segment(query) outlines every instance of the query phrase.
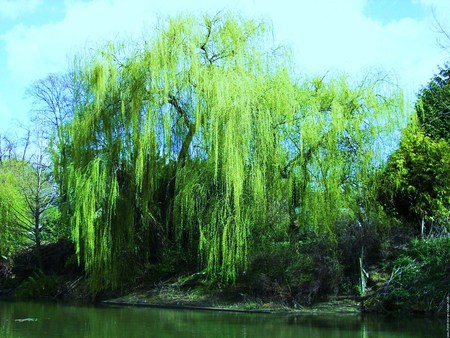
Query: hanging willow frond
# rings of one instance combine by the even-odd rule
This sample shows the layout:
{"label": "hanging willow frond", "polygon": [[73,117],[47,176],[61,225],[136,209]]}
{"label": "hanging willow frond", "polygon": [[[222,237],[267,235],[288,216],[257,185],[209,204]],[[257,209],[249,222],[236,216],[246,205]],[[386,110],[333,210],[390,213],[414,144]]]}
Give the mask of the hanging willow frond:
{"label": "hanging willow frond", "polygon": [[[373,93],[376,87],[352,88],[343,80],[308,80],[301,84],[291,77],[289,56],[265,47],[266,26],[226,15],[222,17],[197,19],[190,17],[171,18],[155,39],[144,43],[141,48],[125,50],[119,45],[109,45],[78,65],[76,77],[84,80],[88,102],[80,101],[70,131],[72,153],[71,164],[67,169],[70,183],[73,227],[78,251],[92,277],[93,288],[114,287],[121,282],[130,259],[156,257],[164,245],[175,245],[182,249],[198,251],[201,263],[212,278],[233,281],[246,264],[253,244],[252,233],[271,231],[274,210],[288,214],[300,224],[328,233],[343,210],[355,208],[356,196],[362,190],[371,166],[378,160],[372,155],[370,142],[376,131],[388,127],[380,118],[390,109],[397,109],[395,96],[391,101],[377,100]],[[288,226],[284,220],[279,226]],[[288,204],[292,210],[283,209]]]}

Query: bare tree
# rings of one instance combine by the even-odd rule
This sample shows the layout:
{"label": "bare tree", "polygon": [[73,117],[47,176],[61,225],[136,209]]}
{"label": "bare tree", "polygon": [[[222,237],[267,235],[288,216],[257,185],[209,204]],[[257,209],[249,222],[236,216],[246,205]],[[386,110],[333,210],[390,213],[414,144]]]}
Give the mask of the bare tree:
{"label": "bare tree", "polygon": [[[55,184],[55,179],[61,166],[61,158],[65,158],[65,135],[62,127],[69,122],[73,115],[74,89],[70,74],[66,75],[58,75],[52,74],[44,79],[37,81],[30,86],[26,93],[33,101],[32,117],[33,127],[17,126],[25,131],[19,137],[13,137],[8,134],[0,135],[0,170],[10,178],[9,185],[3,187],[4,196],[8,196],[8,189],[14,192],[14,199],[5,198],[3,202],[8,214],[0,215],[0,224],[8,225],[7,232],[14,234],[15,238],[23,238],[26,243],[34,243],[37,260],[41,262],[41,246],[43,240],[52,239],[56,236],[67,236],[67,230],[57,217],[58,213],[57,206],[60,189],[59,183]],[[51,156],[57,156],[60,164],[54,167]],[[2,218],[9,217],[8,221]]]}
{"label": "bare tree", "polygon": [[48,146],[47,151],[52,154],[53,172],[53,178],[57,182],[59,197],[58,203],[61,210],[69,206],[65,195],[67,182],[65,179],[65,169],[68,158],[68,135],[66,126],[72,119],[74,115],[76,101],[80,102],[80,97],[83,92],[81,83],[75,79],[72,73],[64,74],[51,74],[46,77],[35,82],[27,89],[26,94],[33,101],[32,119],[41,129],[41,147],[45,140]]}
{"label": "bare tree", "polygon": [[26,96],[30,97],[33,101],[33,107],[32,112],[34,121],[45,127],[44,132],[44,136],[51,136],[58,137],[57,130],[64,124],[71,120],[73,116],[74,106],[74,93],[75,87],[70,73],[65,75],[51,74],[44,78],[36,81],[26,90]]}
{"label": "bare tree", "polygon": [[432,13],[434,21],[434,26],[435,30],[438,34],[437,42],[440,47],[445,50],[450,51],[450,27],[446,27],[443,23],[443,20],[440,18],[438,16],[435,9],[432,9]]}
{"label": "bare tree", "polygon": [[2,160],[12,158],[16,158],[17,156],[17,141],[10,137],[4,134],[5,135],[0,135],[0,162],[1,164]]}

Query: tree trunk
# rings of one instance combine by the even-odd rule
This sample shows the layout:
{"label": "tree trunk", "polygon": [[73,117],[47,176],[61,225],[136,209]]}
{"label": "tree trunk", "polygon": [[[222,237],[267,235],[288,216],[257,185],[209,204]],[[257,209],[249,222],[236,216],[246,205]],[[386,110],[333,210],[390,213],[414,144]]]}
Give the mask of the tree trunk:
{"label": "tree trunk", "polygon": [[421,239],[424,239],[425,226],[424,217],[421,218],[420,227],[421,235]]}
{"label": "tree trunk", "polygon": [[40,216],[39,209],[37,209],[35,213],[35,224],[34,233],[35,241],[36,257],[38,262],[38,266],[40,270],[43,270],[43,261],[41,251],[41,245],[40,220]]}
{"label": "tree trunk", "polygon": [[361,296],[364,296],[366,291],[366,286],[368,275],[366,271],[364,270],[363,265],[364,251],[364,247],[362,247],[361,250],[361,254],[359,258],[360,274],[360,286]]}

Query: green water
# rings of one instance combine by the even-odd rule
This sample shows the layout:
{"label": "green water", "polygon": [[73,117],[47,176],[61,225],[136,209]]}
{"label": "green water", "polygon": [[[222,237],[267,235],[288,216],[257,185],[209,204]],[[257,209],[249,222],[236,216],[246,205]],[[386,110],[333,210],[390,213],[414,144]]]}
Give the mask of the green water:
{"label": "green water", "polygon": [[345,315],[322,315],[252,314],[183,310],[142,308],[82,307],[48,303],[14,302],[0,301],[0,337],[10,338],[19,337],[23,338],[32,337],[96,337],[123,337],[127,338],[138,337],[270,337],[440,337],[446,337],[446,320],[404,317],[389,318],[373,316]]}

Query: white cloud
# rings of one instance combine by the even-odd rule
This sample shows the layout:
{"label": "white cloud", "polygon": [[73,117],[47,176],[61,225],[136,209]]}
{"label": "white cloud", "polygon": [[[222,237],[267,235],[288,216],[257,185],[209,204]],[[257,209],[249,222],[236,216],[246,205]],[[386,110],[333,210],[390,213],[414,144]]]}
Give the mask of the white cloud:
{"label": "white cloud", "polygon": [[[304,7],[293,9],[287,9],[280,6],[275,8],[271,13],[274,23],[275,29],[283,39],[289,42],[293,47],[300,69],[317,74],[323,74],[327,71],[343,71],[352,76],[361,75],[372,68],[384,70],[394,74],[399,80],[401,86],[411,93],[416,92],[419,87],[427,82],[439,64],[443,64],[448,55],[436,45],[436,33],[433,29],[433,19],[430,12],[421,19],[415,19],[407,18],[385,24],[363,15],[365,1],[352,0],[344,2],[340,2],[325,0],[317,0]],[[450,11],[441,6],[439,11],[443,16],[450,17]]]}
{"label": "white cloud", "polygon": [[0,18],[15,19],[24,13],[33,13],[42,2],[42,0],[0,0]]}
{"label": "white cloud", "polygon": [[[155,25],[157,18],[184,12],[205,12],[216,13],[222,9],[229,10],[237,10],[247,17],[270,20],[273,24],[276,43],[286,44],[292,47],[295,61],[301,72],[320,74],[336,70],[358,75],[373,67],[397,71],[402,82],[414,90],[431,76],[434,68],[443,63],[443,57],[435,43],[436,35],[432,28],[433,24],[431,13],[421,20],[405,19],[384,25],[362,14],[367,0],[358,0],[334,1],[330,0],[300,1],[279,0],[275,2],[267,0],[193,1],[157,0],[153,1],[107,0],[97,0],[89,2],[66,0],[66,14],[63,20],[39,26],[18,25],[3,36],[8,57],[8,68],[14,79],[24,84],[28,83],[51,72],[64,70],[71,55],[91,42],[98,43],[105,40],[121,37],[142,35],[144,28],[151,29]],[[441,4],[449,0],[421,0],[424,5],[440,6],[441,11],[445,6]]]}
{"label": "white cloud", "polygon": [[[1,37],[4,42],[7,55],[7,66],[14,80],[25,84],[45,75],[50,72],[60,71],[67,66],[68,60],[74,53],[90,44],[98,44],[107,40],[119,37],[138,36],[142,35],[145,29],[150,29],[155,25],[157,18],[172,13],[188,11],[192,2],[186,1],[182,2],[158,0],[154,1],[100,0],[88,2],[74,1],[66,1],[66,15],[62,21],[48,23],[41,26],[32,26],[28,27],[22,24],[16,26]],[[196,8],[212,9],[219,8],[206,1],[196,3]]]}

